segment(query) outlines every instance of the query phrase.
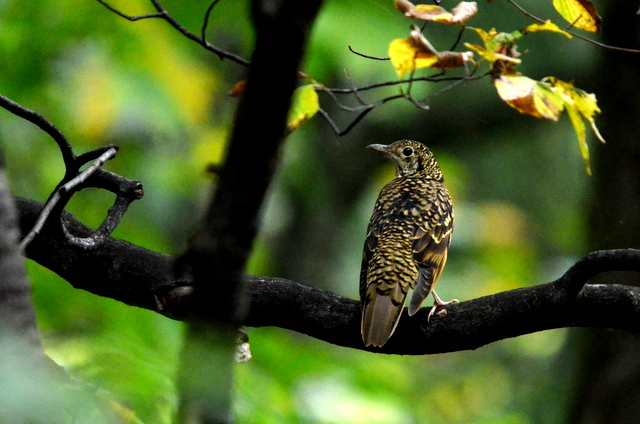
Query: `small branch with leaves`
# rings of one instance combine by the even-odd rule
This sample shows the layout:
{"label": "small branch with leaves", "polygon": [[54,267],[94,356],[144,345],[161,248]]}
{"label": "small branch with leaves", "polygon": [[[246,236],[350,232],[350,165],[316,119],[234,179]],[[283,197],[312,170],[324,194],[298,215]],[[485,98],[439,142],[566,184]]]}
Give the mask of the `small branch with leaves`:
{"label": "small branch with leaves", "polygon": [[[491,76],[501,99],[521,113],[539,118],[557,121],[562,111],[566,110],[575,129],[587,173],[590,173],[589,153],[583,119],[587,119],[599,140],[605,141],[596,128],[594,117],[599,111],[594,95],[585,92],[566,82],[550,77],[537,81],[520,75],[514,68],[522,61],[515,42],[528,33],[545,31],[559,33],[571,38],[576,37],[604,48],[636,53],[640,50],[608,46],[573,32],[572,28],[592,32],[599,32],[601,19],[590,1],[559,0],[553,3],[559,14],[570,24],[563,30],[549,20],[544,20],[527,11],[513,0],[507,0],[521,13],[537,23],[510,33],[467,27],[467,23],[479,13],[477,3],[463,1],[449,11],[439,5],[414,4],[407,0],[394,0],[395,8],[406,17],[424,23],[421,28],[414,25],[408,38],[390,41],[387,58],[368,55],[347,46],[351,52],[368,60],[390,61],[400,79],[357,87],[347,72],[348,88],[330,88],[299,71],[300,78],[307,81],[316,93],[312,93],[304,85],[298,89],[289,117],[287,133],[290,133],[316,114],[320,115],[339,137],[346,135],[370,112],[395,100],[405,99],[419,109],[428,111],[433,98],[464,84]],[[242,66],[250,66],[249,61],[210,44],[205,38],[211,15],[219,0],[212,1],[206,9],[199,37],[188,30],[169,14],[159,0],[149,0],[157,12],[133,16],[120,11],[103,0],[96,0],[118,16],[133,21],[155,18],[163,19],[187,38],[196,42],[222,59],[228,59]],[[451,48],[446,51],[437,51],[423,34],[429,23],[459,26],[460,30]],[[318,93],[325,93],[338,110],[353,116],[343,128],[319,101]],[[437,83],[452,82],[443,88],[432,92],[422,99],[415,98],[411,91],[416,83]],[[471,51],[456,51],[468,29],[473,29],[482,40],[485,46],[464,43]],[[395,86],[399,87],[399,93],[367,101],[360,93]],[[350,95],[357,104],[351,107],[338,99],[338,95]],[[437,69],[437,74],[421,76],[415,72],[424,68]],[[244,89],[244,83],[237,83],[231,95],[239,95]],[[477,74],[479,67],[485,61],[489,66],[488,70]],[[448,70],[462,68],[462,74],[448,75]],[[480,56],[479,62],[474,59],[474,52]]]}

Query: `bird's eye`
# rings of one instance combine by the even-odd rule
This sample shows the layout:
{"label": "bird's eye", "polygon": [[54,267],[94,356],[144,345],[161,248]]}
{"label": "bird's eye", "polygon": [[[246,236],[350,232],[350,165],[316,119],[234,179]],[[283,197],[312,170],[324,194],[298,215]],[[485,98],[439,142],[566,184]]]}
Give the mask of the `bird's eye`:
{"label": "bird's eye", "polygon": [[411,147],[405,147],[402,152],[405,157],[409,157],[409,156],[413,155],[414,151]]}

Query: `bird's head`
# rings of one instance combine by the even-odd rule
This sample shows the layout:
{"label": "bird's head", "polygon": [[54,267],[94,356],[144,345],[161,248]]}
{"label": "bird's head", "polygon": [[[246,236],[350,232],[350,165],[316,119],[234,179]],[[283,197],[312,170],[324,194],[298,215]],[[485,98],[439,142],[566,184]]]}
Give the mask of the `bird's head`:
{"label": "bird's head", "polygon": [[388,145],[374,144],[367,146],[368,148],[382,152],[396,163],[397,171],[397,177],[403,177],[419,173],[423,173],[426,177],[434,179],[438,181],[443,181],[442,173],[439,166],[430,150],[423,144],[415,141],[407,140],[399,140]]}

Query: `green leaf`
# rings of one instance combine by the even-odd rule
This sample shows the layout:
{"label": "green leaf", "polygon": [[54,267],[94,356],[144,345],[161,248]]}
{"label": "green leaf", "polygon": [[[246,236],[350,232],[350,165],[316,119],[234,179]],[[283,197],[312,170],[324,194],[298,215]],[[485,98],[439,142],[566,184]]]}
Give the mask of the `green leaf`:
{"label": "green leaf", "polygon": [[299,127],[304,122],[314,116],[319,111],[319,102],[318,95],[315,89],[317,85],[313,84],[308,84],[297,88],[294,92],[293,99],[287,120],[287,133],[289,134]]}
{"label": "green leaf", "polygon": [[595,124],[595,114],[600,112],[595,95],[577,88],[571,83],[559,80],[552,77],[545,79],[551,84],[553,88],[562,98],[577,136],[582,156],[585,163],[587,173],[591,176],[591,170],[589,158],[589,150],[586,139],[586,133],[583,118],[588,120],[597,138],[604,143],[605,141],[598,130]]}

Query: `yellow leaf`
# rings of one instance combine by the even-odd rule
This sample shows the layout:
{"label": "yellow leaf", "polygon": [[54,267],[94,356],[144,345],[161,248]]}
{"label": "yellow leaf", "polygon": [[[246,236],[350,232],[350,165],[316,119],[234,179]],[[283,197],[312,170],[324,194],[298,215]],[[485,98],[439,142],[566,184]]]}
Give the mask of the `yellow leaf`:
{"label": "yellow leaf", "polygon": [[450,12],[439,6],[433,5],[417,4],[415,8],[408,13],[407,16],[418,19],[430,21],[445,22],[450,22],[453,16]]}
{"label": "yellow leaf", "polygon": [[498,32],[495,28],[492,29],[488,32],[481,28],[467,27],[470,29],[474,30],[480,37],[485,45],[486,50],[496,51],[502,48],[513,46],[518,39],[522,37],[522,34],[518,31],[511,33]]}
{"label": "yellow leaf", "polygon": [[433,5],[419,4],[414,6],[406,0],[397,0],[394,2],[397,8],[407,16],[416,19],[454,24],[466,22],[477,14],[478,10],[476,2],[461,2],[450,12],[439,6]]}
{"label": "yellow leaf", "polygon": [[574,37],[569,33],[561,29],[555,24],[548,19],[544,24],[536,23],[528,26],[521,31],[524,33],[532,32],[549,31],[556,32],[564,35],[570,38]]}
{"label": "yellow leaf", "polygon": [[492,63],[499,60],[502,61],[506,61],[517,65],[521,63],[521,59],[512,57],[500,53],[492,52],[494,51],[489,51],[484,48],[477,45],[470,44],[465,42],[465,46],[474,50],[481,56],[486,60]]}
{"label": "yellow leaf", "polygon": [[514,67],[522,62],[519,57],[522,55],[517,51],[517,45],[514,43],[523,35],[518,31],[507,33],[499,32],[494,29],[487,32],[480,28],[472,28],[480,37],[484,43],[484,47],[465,43],[466,46],[476,51],[486,60],[492,64],[492,72],[498,74],[515,74]]}
{"label": "yellow leaf", "polygon": [[493,28],[488,32],[487,33],[484,29],[480,28],[468,27],[471,29],[475,31],[480,37],[483,41],[486,47],[488,42],[494,38],[498,34],[497,29]]}
{"label": "yellow leaf", "polygon": [[435,52],[426,39],[420,35],[424,41],[417,38],[412,32],[412,36],[406,39],[398,39],[394,40],[390,43],[388,52],[391,62],[400,78],[409,73],[417,69],[428,67],[437,62],[438,58]]}
{"label": "yellow leaf", "polygon": [[314,116],[319,111],[319,102],[317,93],[314,84],[309,84],[297,88],[294,92],[293,98],[287,121],[287,133],[291,133],[296,129],[304,122]]}
{"label": "yellow leaf", "polygon": [[568,105],[566,105],[565,108],[566,109],[577,136],[582,157],[585,163],[586,171],[591,176],[591,170],[589,156],[589,150],[588,145],[586,139],[586,133],[584,123],[580,115],[575,108]]}
{"label": "yellow leaf", "polygon": [[600,28],[601,18],[598,14],[593,4],[588,0],[553,0],[553,4],[555,8],[561,16],[575,27],[590,32],[599,32]]}
{"label": "yellow leaf", "polygon": [[586,168],[588,174],[590,175],[591,171],[589,159],[589,149],[587,143],[584,123],[582,119],[587,119],[590,123],[595,135],[601,142],[605,142],[598,130],[595,124],[595,114],[600,112],[595,95],[586,92],[577,88],[571,83],[559,80],[552,77],[546,79],[563,100],[568,114],[577,136],[581,152]]}
{"label": "yellow leaf", "polygon": [[530,115],[535,117],[557,121],[564,107],[563,99],[557,94],[552,89],[548,84],[537,81],[521,75],[501,75],[493,81],[500,97],[508,104],[517,110],[521,113]]}
{"label": "yellow leaf", "polygon": [[568,82],[562,81],[552,77],[547,78],[554,88],[561,90],[564,95],[569,96],[575,107],[582,116],[589,121],[596,136],[601,142],[606,143],[595,125],[595,115],[601,112],[597,104],[597,100],[594,94],[586,92],[576,87],[572,84]]}

